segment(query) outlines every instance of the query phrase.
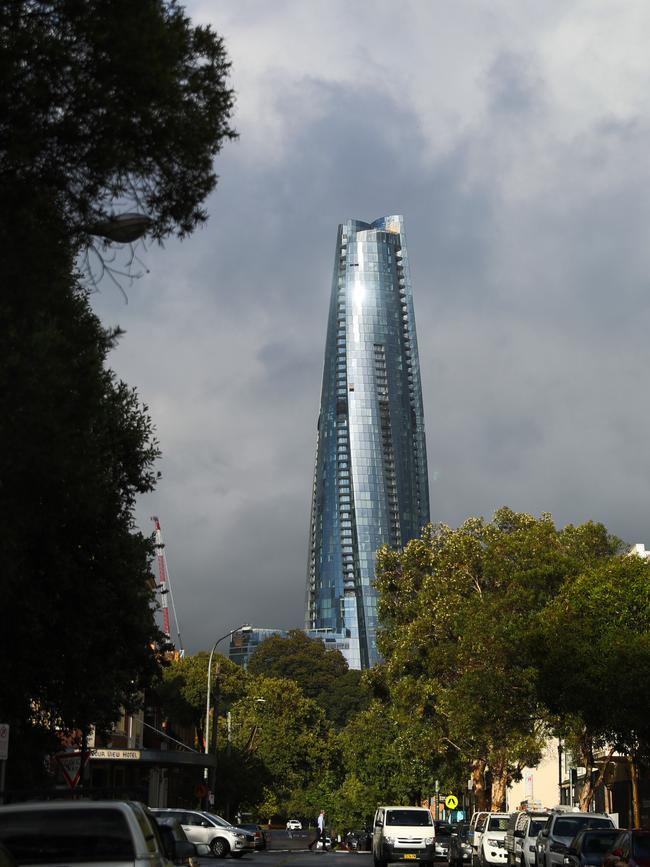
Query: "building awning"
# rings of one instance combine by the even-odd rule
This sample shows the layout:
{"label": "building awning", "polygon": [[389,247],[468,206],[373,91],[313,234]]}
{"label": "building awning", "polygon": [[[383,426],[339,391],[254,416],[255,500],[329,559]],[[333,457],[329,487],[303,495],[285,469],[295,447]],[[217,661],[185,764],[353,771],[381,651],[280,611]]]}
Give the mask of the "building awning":
{"label": "building awning", "polygon": [[134,762],[167,766],[183,766],[216,767],[217,761],[216,755],[196,752],[175,750],[129,749],[98,748],[89,750],[89,762]]}

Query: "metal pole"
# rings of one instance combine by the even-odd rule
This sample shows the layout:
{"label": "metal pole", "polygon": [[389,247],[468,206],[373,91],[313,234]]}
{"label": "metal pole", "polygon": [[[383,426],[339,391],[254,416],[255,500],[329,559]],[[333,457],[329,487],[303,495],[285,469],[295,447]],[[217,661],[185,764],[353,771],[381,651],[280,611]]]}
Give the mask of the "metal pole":
{"label": "metal pole", "polygon": [[[213,656],[219,643],[239,631],[250,631],[251,627],[247,624],[243,624],[239,627],[235,628],[216,640],[210,653],[209,659],[207,683],[206,713],[205,730],[205,745],[204,752],[207,756],[210,751],[210,709],[211,687],[211,673]],[[204,766],[204,781],[208,782],[209,778],[208,766]],[[205,797],[205,805],[207,809],[208,804],[209,794]],[[215,718],[215,732],[216,730],[217,721]]]}

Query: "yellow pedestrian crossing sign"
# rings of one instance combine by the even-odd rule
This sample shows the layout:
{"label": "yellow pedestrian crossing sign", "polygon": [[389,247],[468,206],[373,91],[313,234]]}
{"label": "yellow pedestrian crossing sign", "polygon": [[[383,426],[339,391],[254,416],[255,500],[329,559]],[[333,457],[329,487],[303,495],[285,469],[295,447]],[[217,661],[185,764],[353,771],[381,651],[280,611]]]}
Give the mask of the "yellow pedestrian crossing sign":
{"label": "yellow pedestrian crossing sign", "polygon": [[444,804],[445,802],[445,807],[451,810],[455,810],[458,805],[458,798],[454,795],[450,795],[445,798]]}

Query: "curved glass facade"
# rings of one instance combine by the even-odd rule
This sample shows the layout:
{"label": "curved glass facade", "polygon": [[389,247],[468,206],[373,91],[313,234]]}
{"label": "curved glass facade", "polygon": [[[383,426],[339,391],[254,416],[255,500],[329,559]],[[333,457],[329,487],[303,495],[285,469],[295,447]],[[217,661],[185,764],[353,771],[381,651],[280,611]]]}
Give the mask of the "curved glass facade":
{"label": "curved glass facade", "polygon": [[328,325],[312,499],[305,629],[330,629],[342,636],[339,644],[351,668],[367,668],[379,660],[375,642],[377,619],[377,596],[373,586],[376,549],[384,542],[398,548],[414,537],[429,520],[428,476],[420,374],[408,258],[401,216],[387,216],[370,223],[351,219],[339,226]]}

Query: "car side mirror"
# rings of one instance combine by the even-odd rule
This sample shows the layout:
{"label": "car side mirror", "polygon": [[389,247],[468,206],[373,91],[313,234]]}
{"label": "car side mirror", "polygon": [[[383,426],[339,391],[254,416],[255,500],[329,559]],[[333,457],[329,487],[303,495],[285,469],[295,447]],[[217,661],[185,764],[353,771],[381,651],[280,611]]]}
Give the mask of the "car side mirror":
{"label": "car side mirror", "polygon": [[549,836],[549,832],[548,828],[544,828],[540,833],[542,837],[546,838]]}
{"label": "car side mirror", "polygon": [[381,828],[382,826],[383,828],[383,821],[379,819],[375,822],[375,827]]}
{"label": "car side mirror", "polygon": [[206,820],[203,820],[201,823],[201,827],[210,827],[210,823]]}
{"label": "car side mirror", "polygon": [[517,838],[523,838],[524,836],[524,834],[523,830],[515,830],[513,834],[514,837]]}

